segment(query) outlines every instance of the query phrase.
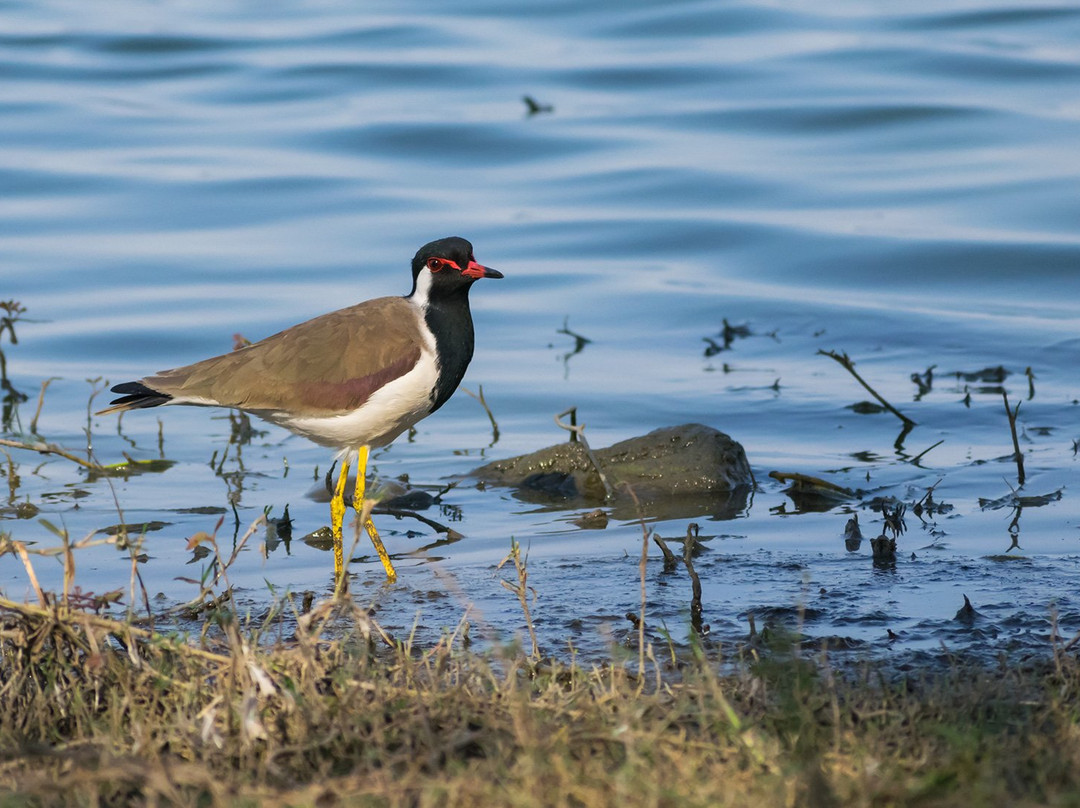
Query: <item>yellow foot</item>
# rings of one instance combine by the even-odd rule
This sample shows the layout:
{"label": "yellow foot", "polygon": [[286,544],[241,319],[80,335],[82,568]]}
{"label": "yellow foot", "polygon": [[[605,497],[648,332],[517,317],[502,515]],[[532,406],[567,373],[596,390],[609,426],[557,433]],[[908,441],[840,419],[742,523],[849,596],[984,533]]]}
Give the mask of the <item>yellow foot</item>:
{"label": "yellow foot", "polygon": [[384,567],[388,580],[391,584],[396,581],[396,572],[383,543],[369,515],[365,514],[363,506],[366,482],[366,472],[369,450],[368,446],[362,446],[358,452],[357,473],[353,501],[353,506],[359,518],[363,521],[364,527]]}
{"label": "yellow foot", "polygon": [[391,583],[395,582],[397,577],[395,569],[380,537],[372,521],[369,517],[364,524],[365,529],[385,569],[388,581]]}

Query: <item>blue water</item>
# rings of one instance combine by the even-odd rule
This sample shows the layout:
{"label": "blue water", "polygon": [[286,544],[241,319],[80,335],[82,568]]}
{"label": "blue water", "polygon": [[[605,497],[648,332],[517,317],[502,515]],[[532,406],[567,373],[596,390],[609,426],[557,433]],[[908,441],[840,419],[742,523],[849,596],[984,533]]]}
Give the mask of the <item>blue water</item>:
{"label": "blue water", "polygon": [[[551,416],[575,405],[595,447],[677,423],[704,422],[744,443],[761,488],[735,521],[695,513],[653,525],[664,536],[682,536],[692,520],[711,538],[697,563],[714,637],[736,644],[747,634],[747,614],[800,620],[810,636],[843,636],[876,653],[949,644],[1044,650],[1054,615],[1066,634],[1080,628],[1080,508],[1076,500],[1080,333],[1080,11],[1069,4],[729,2],[364,4],[329,1],[287,4],[141,3],[6,2],[0,9],[0,295],[27,306],[15,346],[0,337],[13,385],[27,395],[6,437],[28,430],[41,382],[51,377],[37,431],[52,443],[84,451],[92,390],[229,350],[235,333],[254,339],[347,303],[408,290],[407,260],[423,241],[460,233],[507,279],[473,289],[478,349],[464,384],[483,390],[501,429],[495,446],[486,413],[463,393],[374,460],[379,477],[433,487],[486,461],[564,440]],[[38,549],[57,546],[42,517],[79,538],[122,521],[168,523],[145,536],[143,578],[164,605],[190,598],[204,560],[193,560],[185,539],[226,517],[218,537],[227,545],[267,508],[278,517],[287,503],[299,537],[327,524],[326,506],[307,495],[330,463],[329,453],[269,426],[237,455],[223,412],[172,409],[89,420],[94,454],[103,463],[159,457],[159,423],[167,471],[93,480],[68,461],[11,449],[2,530]],[[623,518],[592,531],[571,524],[582,509],[541,508],[463,483],[429,517],[452,524],[465,539],[412,554],[437,540],[421,524],[384,518],[379,523],[402,576],[389,590],[365,544],[350,568],[357,597],[376,602],[390,629],[439,633],[472,604],[472,619],[502,638],[522,630],[520,610],[494,570],[515,537],[528,547],[534,612],[545,648],[604,648],[630,629],[624,613],[638,610],[641,525]],[[275,545],[258,532],[229,572],[241,600],[257,612],[280,590],[328,592],[331,556],[305,544]],[[925,526],[909,512],[895,568],[874,568],[868,548],[847,552],[840,533],[853,510],[869,537],[882,529],[871,496],[919,500],[936,483],[935,499],[953,507]],[[1036,507],[983,508],[1018,485],[1000,387],[955,377],[999,364],[1018,414],[1028,478],[1021,495],[1062,495]],[[685,636],[690,595],[685,575],[661,576],[654,546],[647,578],[649,624]],[[809,473],[868,493],[824,512],[800,512],[771,471]],[[898,420],[848,409],[869,395],[818,349],[847,352],[880,393],[918,423],[897,448]],[[80,552],[78,583],[95,593],[129,585],[128,556],[108,546]],[[22,564],[0,557],[0,590],[15,598],[32,595]],[[726,320],[753,333],[712,357],[704,353]],[[966,593],[985,618],[977,631],[951,620]],[[935,365],[933,387],[922,396],[910,376]],[[56,561],[37,559],[44,584],[59,585]],[[562,325],[592,341],[578,354]],[[554,109],[529,116],[524,94]]]}

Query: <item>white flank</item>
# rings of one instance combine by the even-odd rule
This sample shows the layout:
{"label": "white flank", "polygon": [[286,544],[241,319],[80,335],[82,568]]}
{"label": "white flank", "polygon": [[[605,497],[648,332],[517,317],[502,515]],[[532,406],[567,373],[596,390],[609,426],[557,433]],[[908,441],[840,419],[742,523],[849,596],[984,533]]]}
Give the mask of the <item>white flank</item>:
{"label": "white flank", "polygon": [[[424,269],[418,278],[417,292],[410,301],[414,305],[423,341],[420,358],[412,370],[375,391],[361,407],[346,414],[334,416],[300,417],[284,413],[257,412],[261,417],[285,427],[322,445],[345,449],[356,449],[365,444],[374,448],[387,445],[407,429],[428,415],[432,406],[432,392],[438,380],[435,340],[423,319],[423,308],[430,283],[430,274]],[[420,279],[427,276],[422,287]]]}

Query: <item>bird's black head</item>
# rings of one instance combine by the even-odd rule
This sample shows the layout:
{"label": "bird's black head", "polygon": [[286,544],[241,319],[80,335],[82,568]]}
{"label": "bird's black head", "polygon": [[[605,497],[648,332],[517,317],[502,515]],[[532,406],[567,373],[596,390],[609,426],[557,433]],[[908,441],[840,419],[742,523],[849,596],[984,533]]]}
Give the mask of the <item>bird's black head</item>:
{"label": "bird's black head", "polygon": [[441,297],[466,293],[471,284],[481,278],[503,278],[502,274],[496,270],[481,265],[475,261],[471,242],[459,237],[447,237],[424,245],[416,254],[412,262],[413,286],[410,296],[421,296],[425,301],[431,297]]}

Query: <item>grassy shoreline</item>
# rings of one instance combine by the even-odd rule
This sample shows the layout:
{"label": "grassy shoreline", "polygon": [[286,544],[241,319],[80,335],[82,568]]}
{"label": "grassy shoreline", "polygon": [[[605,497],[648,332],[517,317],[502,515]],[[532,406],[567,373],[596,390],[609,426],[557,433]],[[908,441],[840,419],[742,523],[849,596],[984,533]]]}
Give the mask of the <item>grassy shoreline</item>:
{"label": "grassy shoreline", "polygon": [[1080,803],[1080,663],[1064,648],[1051,649],[1044,662],[1023,668],[955,664],[949,670],[904,677],[873,663],[848,663],[834,671],[825,652],[812,660],[773,646],[753,650],[733,674],[699,651],[675,659],[648,649],[643,676],[635,663],[586,668],[554,661],[536,662],[516,647],[481,654],[463,648],[464,625],[427,650],[384,641],[373,618],[346,597],[319,603],[298,619],[295,637],[268,648],[224,610],[207,615],[208,630],[198,646],[64,606],[0,607],[0,805],[559,805],[1070,805]]}

